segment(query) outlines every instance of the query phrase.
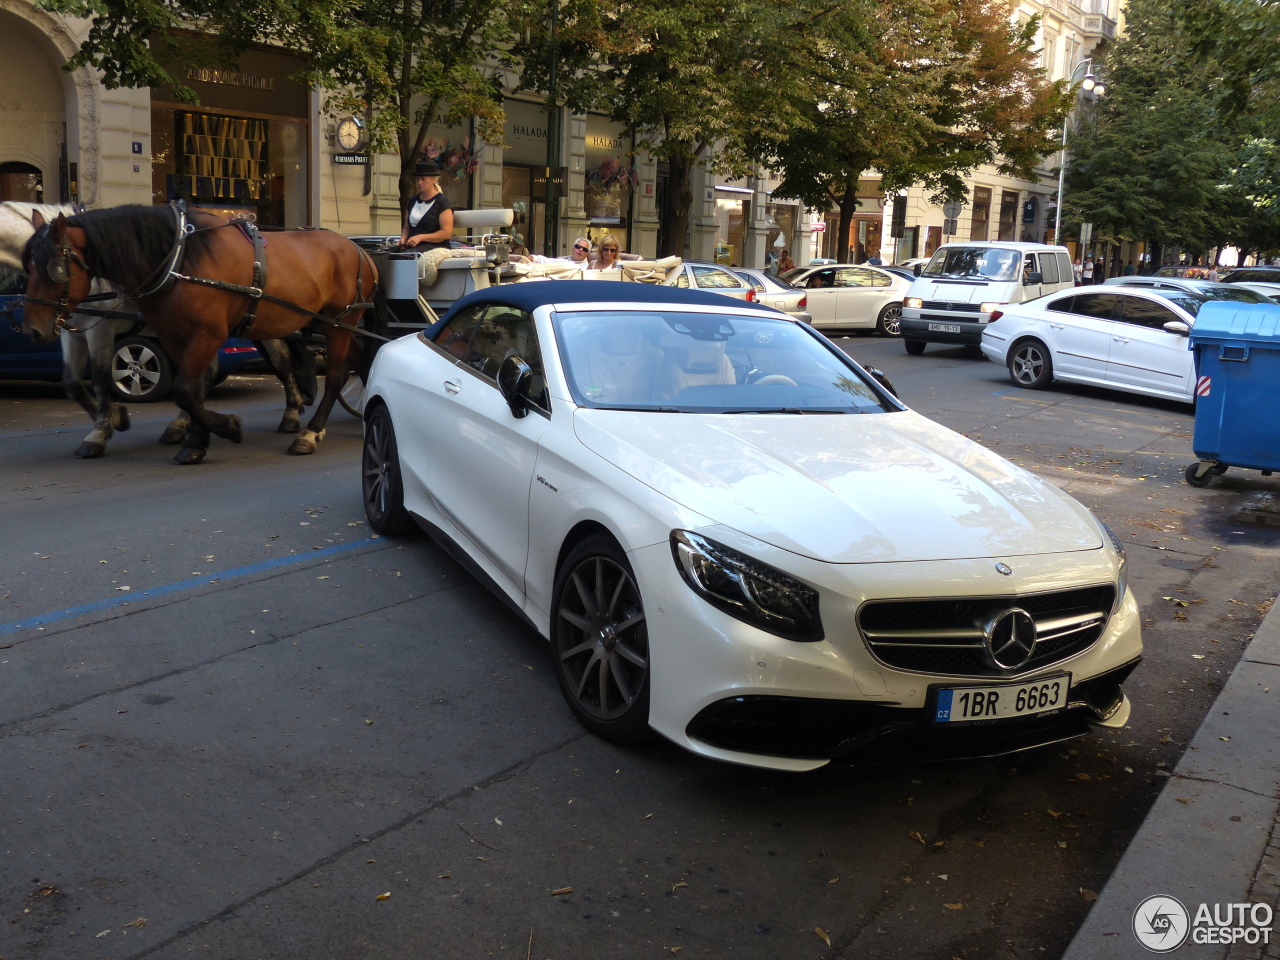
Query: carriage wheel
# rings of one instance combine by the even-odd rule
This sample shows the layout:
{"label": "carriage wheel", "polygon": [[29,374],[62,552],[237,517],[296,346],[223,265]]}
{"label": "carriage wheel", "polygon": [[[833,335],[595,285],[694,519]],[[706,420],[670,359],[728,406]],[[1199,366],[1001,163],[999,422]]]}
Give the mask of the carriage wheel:
{"label": "carriage wheel", "polygon": [[362,420],[364,411],[364,383],[359,374],[351,373],[339,394],[338,399],[341,406],[352,416]]}

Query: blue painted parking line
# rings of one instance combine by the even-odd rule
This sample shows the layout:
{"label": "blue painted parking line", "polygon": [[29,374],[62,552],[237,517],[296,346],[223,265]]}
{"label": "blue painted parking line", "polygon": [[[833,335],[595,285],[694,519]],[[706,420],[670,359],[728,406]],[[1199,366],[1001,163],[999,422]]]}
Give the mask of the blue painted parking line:
{"label": "blue painted parking line", "polygon": [[1000,396],[1015,392],[1021,388],[1007,388],[1000,390],[991,392],[989,395],[992,396]]}
{"label": "blue painted parking line", "polygon": [[0,625],[0,636],[57,622],[86,614],[114,608],[146,598],[157,598],[239,576],[255,574],[320,558],[330,558],[377,542],[373,537],[265,561],[144,590],[28,618]]}

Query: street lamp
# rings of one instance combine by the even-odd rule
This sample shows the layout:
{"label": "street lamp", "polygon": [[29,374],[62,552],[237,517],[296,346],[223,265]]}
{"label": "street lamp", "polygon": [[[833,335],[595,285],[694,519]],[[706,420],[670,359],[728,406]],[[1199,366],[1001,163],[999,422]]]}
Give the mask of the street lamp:
{"label": "street lamp", "polygon": [[[1062,152],[1055,218],[1054,243],[1060,243],[1060,233],[1065,185],[1065,172],[1067,164],[1067,138],[1070,119],[1070,114],[1064,120],[1062,135]],[[1086,72],[1080,84],[1081,89],[1091,94],[1094,99],[1105,95],[1107,85],[1093,76],[1092,70],[1093,58],[1085,58],[1074,69],[1069,79],[1069,85],[1074,83],[1082,69]]]}

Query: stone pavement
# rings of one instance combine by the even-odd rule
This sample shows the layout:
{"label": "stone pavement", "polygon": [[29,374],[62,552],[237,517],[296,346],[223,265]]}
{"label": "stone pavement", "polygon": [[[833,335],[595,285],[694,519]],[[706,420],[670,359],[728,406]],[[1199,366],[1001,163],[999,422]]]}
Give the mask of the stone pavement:
{"label": "stone pavement", "polygon": [[[1235,903],[1266,903],[1280,912],[1280,837],[1276,832],[1280,811],[1280,629],[1279,601],[1269,611],[1205,720],[1065,953],[1063,960],[1114,960],[1151,956],[1134,934],[1134,912],[1146,898],[1161,895],[1177,898],[1194,917],[1201,903],[1213,907]],[[1188,941],[1169,954],[1180,960],[1280,960],[1280,917],[1271,922],[1270,943],[1223,945]]]}

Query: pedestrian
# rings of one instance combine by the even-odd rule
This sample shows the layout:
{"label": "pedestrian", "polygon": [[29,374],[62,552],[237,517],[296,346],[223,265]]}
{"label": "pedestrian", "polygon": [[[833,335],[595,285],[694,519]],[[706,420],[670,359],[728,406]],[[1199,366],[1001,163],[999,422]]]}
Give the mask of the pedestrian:
{"label": "pedestrian", "polygon": [[796,267],[788,250],[784,249],[778,254],[777,261],[777,273],[780,276]]}
{"label": "pedestrian", "polygon": [[1122,274],[1124,276],[1134,276],[1136,273],[1136,269],[1134,261],[1130,260],[1123,269]]}
{"label": "pedestrian", "polygon": [[1220,276],[1217,265],[1215,264],[1210,266],[1206,279],[1212,282],[1216,282],[1219,280]]}
{"label": "pedestrian", "polygon": [[866,262],[868,265],[879,266],[883,265],[883,261],[878,251],[876,251],[868,258]]}
{"label": "pedestrian", "polygon": [[1086,256],[1081,268],[1081,281],[1082,285],[1090,285],[1093,283],[1095,264],[1090,254]]}
{"label": "pedestrian", "polygon": [[1082,267],[1081,260],[1077,257],[1073,264],[1073,272],[1075,285],[1080,287],[1082,280]]}

